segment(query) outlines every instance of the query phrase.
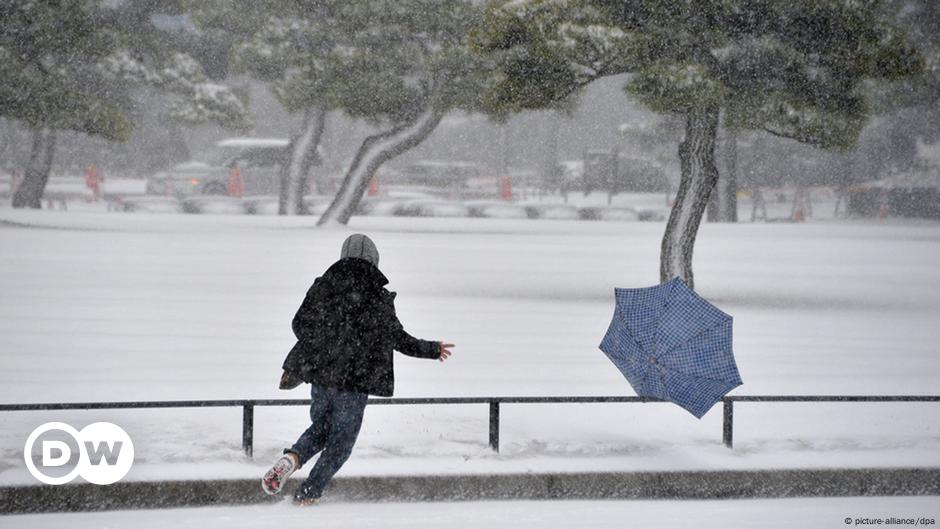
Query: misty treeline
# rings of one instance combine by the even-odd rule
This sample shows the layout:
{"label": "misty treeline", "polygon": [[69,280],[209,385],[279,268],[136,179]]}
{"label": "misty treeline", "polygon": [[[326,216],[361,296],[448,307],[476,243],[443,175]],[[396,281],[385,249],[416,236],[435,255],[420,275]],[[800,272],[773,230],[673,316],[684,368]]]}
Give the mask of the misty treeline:
{"label": "misty treeline", "polygon": [[[320,224],[347,223],[377,168],[422,143],[450,112],[481,114],[501,123],[532,110],[571,111],[588,85],[605,78],[624,78],[622,105],[638,102],[680,128],[674,152],[682,177],[662,245],[661,275],[664,281],[677,275],[692,283],[691,256],[697,229],[710,202],[714,220],[734,221],[737,186],[762,183],[761,165],[813,168],[804,161],[835,159],[842,168],[865,165],[869,174],[900,170],[914,161],[917,142],[933,143],[938,133],[938,34],[940,7],[931,0],[852,1],[848,0],[521,0],[492,2],[419,0],[169,0],[123,1],[77,0],[4,2],[0,8],[0,134],[0,157],[15,149],[27,151],[24,181],[12,199],[15,207],[37,207],[61,137],[88,136],[103,145],[118,145],[133,137],[140,148],[124,153],[141,171],[152,172],[188,156],[178,131],[197,124],[215,124],[240,134],[251,130],[252,118],[245,82],[263,83],[292,120],[288,161],[282,164],[280,213],[304,213],[302,196],[334,114],[367,122],[372,128],[345,163],[340,187]],[[838,187],[857,178],[849,168],[818,177]]]}

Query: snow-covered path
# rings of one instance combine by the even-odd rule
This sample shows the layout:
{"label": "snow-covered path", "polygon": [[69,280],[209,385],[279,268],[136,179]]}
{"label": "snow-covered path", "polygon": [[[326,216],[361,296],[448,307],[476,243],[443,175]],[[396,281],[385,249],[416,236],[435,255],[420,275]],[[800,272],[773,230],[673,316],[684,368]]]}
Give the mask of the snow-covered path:
{"label": "snow-covered path", "polygon": [[354,528],[401,529],[443,528],[454,529],[516,529],[521,527],[615,529],[631,528],[684,529],[692,527],[696,529],[825,528],[858,527],[863,518],[883,519],[881,527],[912,527],[916,524],[886,524],[889,518],[939,520],[940,506],[934,497],[882,497],[878,498],[834,498],[767,500],[655,501],[575,501],[372,504],[323,504],[308,508],[298,508],[285,504],[244,507],[220,507],[148,511],[131,511],[7,516],[0,519],[6,529],[42,527],[46,529],[99,529],[121,527],[140,529],[201,529],[207,527],[224,527],[228,529]]}
{"label": "snow-covered path", "polygon": [[[0,402],[304,397],[303,389],[280,393],[276,388],[280,362],[292,343],[288,323],[310,282],[337,257],[341,241],[352,230],[366,231],[377,241],[402,319],[414,335],[457,342],[456,356],[444,365],[399,356],[396,362],[396,396],[563,395],[632,395],[632,390],[596,347],[611,317],[613,287],[651,285],[658,281],[658,250],[663,224],[472,219],[354,218],[349,230],[314,230],[315,219],[238,216],[179,216],[0,210],[0,331]],[[735,394],[936,394],[940,385],[940,225],[933,223],[820,222],[797,225],[771,224],[704,225],[695,250],[696,281],[701,293],[735,317],[735,350],[745,383]],[[678,408],[660,405],[505,406],[502,412],[502,453],[496,457],[486,446],[486,411],[484,406],[370,407],[356,453],[343,472],[364,473],[560,470],[920,465],[940,465],[940,406],[933,404],[741,405],[736,411],[735,452],[720,446],[721,414],[717,407],[699,422]],[[109,419],[127,428],[137,444],[138,463],[129,480],[176,476],[195,461],[206,463],[214,476],[253,475],[304,427],[305,409],[258,409],[256,419],[256,463],[245,463],[239,452],[240,409],[19,413],[6,415],[0,435],[0,482],[28,480],[22,467],[22,440],[39,423],[55,419],[80,424]]]}

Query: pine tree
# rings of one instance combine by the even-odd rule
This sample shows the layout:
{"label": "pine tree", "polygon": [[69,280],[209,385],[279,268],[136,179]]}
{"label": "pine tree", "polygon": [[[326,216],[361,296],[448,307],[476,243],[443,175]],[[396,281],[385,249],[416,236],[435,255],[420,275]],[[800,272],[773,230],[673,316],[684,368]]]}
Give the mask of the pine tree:
{"label": "pine tree", "polygon": [[[173,98],[172,115],[181,121],[194,123],[210,120],[228,124],[245,124],[246,118],[244,106],[227,87],[209,82],[202,73],[200,65],[187,55],[162,47],[159,39],[143,39],[141,26],[129,25],[124,13],[133,2],[105,8],[99,0],[5,2],[0,7],[0,78],[0,116],[17,121],[33,130],[33,148],[23,181],[13,196],[13,207],[39,208],[54,156],[56,131],[69,130],[97,136],[114,141],[125,141],[134,127],[128,113],[133,106],[134,89],[143,86],[155,87]],[[135,19],[144,24],[151,24],[149,16]]]}
{"label": "pine tree", "polygon": [[280,211],[288,214],[302,211],[302,193],[324,129],[324,119],[328,112],[342,112],[353,118],[362,118],[381,128],[379,133],[365,139],[349,166],[336,197],[319,222],[324,223],[347,223],[374,173],[384,163],[422,142],[433,131],[448,108],[469,107],[466,87],[473,83],[472,65],[481,62],[461,43],[479,11],[464,0],[442,4],[432,0],[404,0],[393,2],[378,0],[263,0],[212,0],[193,4],[198,24],[208,31],[232,35],[232,61],[235,68],[267,83],[281,104],[290,113],[303,114],[301,129],[292,135],[289,160],[282,172]]}
{"label": "pine tree", "polygon": [[365,119],[380,126],[380,132],[366,138],[357,151],[334,199],[319,221],[318,225],[345,224],[355,210],[372,177],[382,164],[418,145],[432,133],[448,111],[455,109],[474,110],[480,107],[478,94],[490,79],[489,71],[481,58],[470,50],[465,37],[479,20],[480,10],[467,0],[443,3],[433,0],[401,0],[394,2],[378,0],[339,1],[330,23],[343,37],[322,65],[334,73],[334,84],[329,92],[337,107],[351,116]]}
{"label": "pine tree", "polygon": [[660,272],[662,282],[677,276],[693,285],[692,254],[697,230],[718,176],[714,150],[721,117],[727,128],[758,130],[828,149],[851,149],[868,117],[869,105],[863,83],[870,79],[896,79],[917,74],[922,68],[921,58],[900,31],[879,18],[879,3],[833,0],[524,0],[499,3],[488,10],[486,23],[475,33],[474,41],[480,52],[499,58],[502,77],[486,98],[491,110],[498,113],[546,107],[576,95],[581,87],[600,77],[631,73],[624,90],[656,112],[682,115],[686,133],[678,149],[682,179],[662,242]]}

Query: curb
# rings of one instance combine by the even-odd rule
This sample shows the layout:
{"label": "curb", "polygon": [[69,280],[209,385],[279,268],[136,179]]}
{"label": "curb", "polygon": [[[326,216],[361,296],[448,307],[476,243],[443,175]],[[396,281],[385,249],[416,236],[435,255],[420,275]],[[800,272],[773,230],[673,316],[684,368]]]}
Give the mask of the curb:
{"label": "curb", "polygon": [[[324,498],[328,502],[386,502],[565,499],[700,499],[823,497],[832,496],[907,496],[940,495],[940,468],[879,468],[875,469],[839,469],[586,473],[466,475],[336,478]],[[109,486],[86,484],[58,486],[20,486],[0,487],[0,514],[32,513],[254,504],[277,502],[286,496],[265,496],[257,479],[117,483]]]}

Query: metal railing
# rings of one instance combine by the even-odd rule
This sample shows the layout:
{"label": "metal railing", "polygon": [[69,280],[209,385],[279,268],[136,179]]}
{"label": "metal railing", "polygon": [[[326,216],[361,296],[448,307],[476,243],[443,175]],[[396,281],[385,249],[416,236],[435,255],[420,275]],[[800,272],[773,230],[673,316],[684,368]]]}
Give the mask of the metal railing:
{"label": "metal railing", "polygon": [[[126,402],[0,404],[0,411],[38,411],[116,409],[171,408],[242,407],[242,447],[248,458],[253,456],[254,408],[258,406],[288,406],[309,405],[310,399],[240,399],[234,400],[146,401]],[[556,397],[466,397],[444,398],[369,398],[368,405],[440,405],[463,404],[489,404],[489,444],[494,451],[499,452],[500,404],[612,403],[663,403],[667,401],[647,397],[629,396],[560,396]],[[729,448],[733,448],[734,403],[764,403],[847,402],[940,402],[940,396],[727,396],[723,398],[723,443]]]}

